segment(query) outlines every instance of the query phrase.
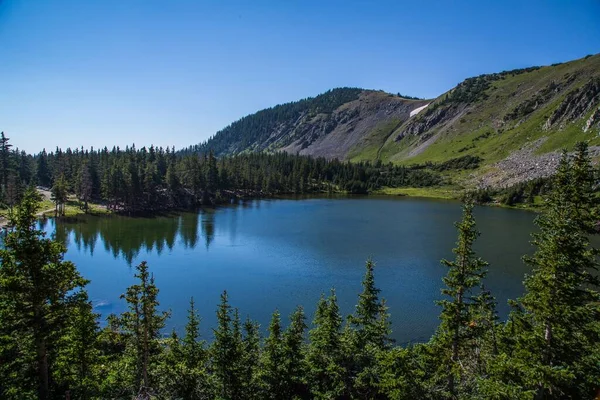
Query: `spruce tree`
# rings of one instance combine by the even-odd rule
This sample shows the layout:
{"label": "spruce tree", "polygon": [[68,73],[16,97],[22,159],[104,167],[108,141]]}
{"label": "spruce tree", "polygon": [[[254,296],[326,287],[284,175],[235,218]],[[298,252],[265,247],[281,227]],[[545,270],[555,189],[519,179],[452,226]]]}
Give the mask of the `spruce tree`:
{"label": "spruce tree", "polygon": [[260,344],[260,336],[258,323],[254,322],[247,318],[243,325],[244,335],[243,336],[241,363],[240,378],[242,385],[242,391],[246,399],[250,400],[259,399],[261,394],[260,389],[260,360],[262,356]]}
{"label": "spruce tree", "polygon": [[206,354],[204,348],[204,342],[200,340],[199,326],[200,319],[195,308],[195,304],[192,297],[188,314],[188,320],[185,329],[185,335],[181,341],[175,331],[172,333],[168,348],[164,357],[163,367],[158,375],[163,382],[163,396],[167,395],[171,397],[193,400],[207,399],[211,397],[211,390],[206,369]]}
{"label": "spruce tree", "polygon": [[84,286],[88,283],[78,272],[74,264],[64,260],[65,249],[63,245],[53,240],[46,238],[44,232],[37,229],[36,213],[39,208],[39,198],[34,190],[29,189],[11,217],[11,229],[4,239],[4,246],[0,251],[0,304],[2,320],[1,327],[3,337],[10,336],[18,342],[16,347],[10,346],[7,350],[12,358],[12,371],[19,371],[17,375],[11,374],[0,379],[6,379],[2,384],[3,398],[27,398],[26,393],[36,392],[39,399],[44,400],[49,399],[53,389],[55,362],[54,356],[60,344],[61,339],[67,332],[69,324],[69,316],[76,313],[81,302],[85,302]]}
{"label": "spruce tree", "polygon": [[134,374],[133,391],[146,396],[154,390],[152,376],[157,357],[160,351],[160,343],[161,331],[170,313],[158,311],[159,304],[158,299],[159,290],[155,284],[153,275],[149,274],[147,262],[143,261],[136,268],[137,272],[134,276],[138,279],[138,283],[129,287],[124,295],[120,296],[126,300],[129,309],[121,315],[122,330],[130,337],[128,347],[133,359]]}
{"label": "spruce tree", "polygon": [[12,154],[11,149],[12,145],[8,143],[10,139],[5,136],[4,132],[0,132],[0,184],[3,189],[6,186],[8,177],[12,169]]}
{"label": "spruce tree", "polygon": [[200,341],[199,324],[200,326],[200,318],[196,310],[193,296],[190,300],[190,307],[188,311],[188,320],[185,329],[185,335],[183,341],[183,350],[185,357],[185,362],[189,368],[199,368],[205,360],[204,341]]}
{"label": "spruce tree", "polygon": [[373,398],[376,394],[380,376],[377,367],[379,354],[390,348],[391,341],[389,337],[391,330],[385,302],[379,298],[380,289],[375,286],[374,270],[375,264],[369,259],[366,263],[366,271],[362,282],[363,290],[359,297],[358,303],[354,314],[349,317],[349,323],[353,329],[346,330],[346,337],[350,343],[352,360],[352,369],[351,374],[353,379],[352,390],[354,396],[364,398]]}
{"label": "spruce tree", "polygon": [[51,198],[55,205],[55,216],[65,216],[65,206],[68,199],[68,191],[67,182],[62,174],[54,183],[51,190]]}
{"label": "spruce tree", "polygon": [[339,398],[347,393],[346,374],[344,355],[344,347],[341,329],[342,325],[342,318],[340,314],[335,292],[332,288],[329,298],[325,298],[323,294],[318,303],[313,322],[314,327],[309,332],[310,343],[306,357],[309,368],[308,383],[313,397],[319,399],[326,399]]}
{"label": "spruce tree", "polygon": [[283,391],[285,398],[291,399],[298,398],[307,398],[309,394],[308,387],[306,383],[307,365],[305,358],[306,353],[305,338],[305,333],[307,328],[305,315],[302,307],[299,305],[290,317],[290,324],[283,334],[283,338],[282,342],[284,357],[285,383]]}
{"label": "spruce tree", "polygon": [[264,398],[281,399],[289,398],[287,395],[285,385],[287,378],[285,364],[285,355],[283,341],[283,334],[281,324],[280,312],[276,310],[272,315],[271,321],[269,327],[269,334],[265,341],[262,364],[261,362],[261,379],[263,384]]}
{"label": "spruce tree", "polygon": [[213,329],[214,335],[214,340],[210,349],[212,364],[212,372],[215,380],[216,388],[216,393],[219,398],[236,400],[242,398],[243,388],[240,380],[241,376],[242,347],[241,328],[237,311],[232,318],[232,308],[228,302],[227,292],[223,292],[221,296],[221,302],[218,308],[217,313],[218,327]]}
{"label": "spruce tree", "polygon": [[84,400],[98,397],[100,377],[98,371],[100,356],[98,339],[99,335],[98,322],[98,314],[93,313],[92,303],[86,300],[87,296],[82,296],[70,318],[69,325],[61,341],[61,348],[57,358],[58,380],[70,393],[71,397]]}
{"label": "spruce tree", "polygon": [[463,214],[462,221],[456,224],[458,232],[458,240],[453,251],[456,256],[454,261],[442,260],[442,264],[449,268],[447,274],[443,279],[445,286],[441,293],[449,298],[437,302],[442,306],[441,323],[436,334],[436,341],[443,354],[441,361],[446,368],[446,382],[444,393],[451,398],[456,398],[467,390],[464,373],[464,363],[471,355],[471,350],[466,345],[472,336],[473,320],[477,303],[476,299],[477,293],[473,293],[473,289],[480,286],[481,279],[485,276],[487,263],[477,256],[472,247],[479,234],[476,229],[472,203],[466,203],[463,207]]}
{"label": "spruce tree", "polygon": [[532,268],[532,273],[526,277],[525,284],[526,292],[515,306],[522,308],[511,315],[515,329],[516,341],[512,352],[514,363],[522,369],[521,382],[523,389],[533,391],[536,399],[555,398],[591,398],[598,386],[600,377],[600,361],[598,347],[600,340],[600,296],[598,290],[598,270],[597,251],[590,243],[589,236],[596,213],[595,200],[591,194],[593,180],[591,169],[587,167],[589,160],[582,145],[574,161],[564,152],[553,181],[552,190],[547,200],[547,209],[535,220],[540,232],[533,235],[533,243],[537,248],[533,256],[524,259]]}

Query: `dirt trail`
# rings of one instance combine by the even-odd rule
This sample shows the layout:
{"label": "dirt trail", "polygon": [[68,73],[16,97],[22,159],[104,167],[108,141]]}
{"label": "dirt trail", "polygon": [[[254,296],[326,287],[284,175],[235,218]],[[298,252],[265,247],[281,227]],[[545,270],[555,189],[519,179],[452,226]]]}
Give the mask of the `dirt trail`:
{"label": "dirt trail", "polygon": [[[40,195],[46,200],[50,200],[51,198],[51,192],[48,190],[44,188],[38,187],[37,190]],[[0,229],[2,229],[6,227],[8,223],[8,219],[0,216]],[[55,208],[44,210],[37,213],[36,212],[36,216],[40,217],[47,213],[56,211],[55,210]]]}

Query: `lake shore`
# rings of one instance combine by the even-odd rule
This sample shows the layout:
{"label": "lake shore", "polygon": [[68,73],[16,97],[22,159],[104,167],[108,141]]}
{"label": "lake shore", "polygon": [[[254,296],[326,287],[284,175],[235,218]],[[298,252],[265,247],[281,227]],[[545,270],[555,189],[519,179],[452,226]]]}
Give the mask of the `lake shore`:
{"label": "lake shore", "polygon": [[[363,196],[368,197],[373,195],[394,197],[398,196],[414,198],[422,198],[460,201],[462,196],[467,190],[455,187],[435,187],[406,187],[398,188],[384,187]],[[74,217],[80,215],[103,215],[114,214],[115,212],[107,209],[105,205],[98,203],[89,203],[87,212],[81,208],[78,201],[72,196],[66,204],[64,217]],[[43,197],[42,206],[43,210],[37,213],[37,217],[54,217],[54,205],[50,199],[50,192],[39,188],[38,191]],[[485,206],[524,210],[535,211],[541,211],[541,204],[518,204],[514,206],[505,205],[498,202],[481,204]],[[7,211],[3,210],[2,215],[0,215],[0,229],[4,229],[8,225],[8,220],[4,215]],[[290,195],[280,195],[269,197],[256,197],[256,199],[267,198],[286,198]],[[340,192],[334,194],[341,196],[352,196],[349,194]],[[306,195],[320,197],[326,193],[312,194]]]}

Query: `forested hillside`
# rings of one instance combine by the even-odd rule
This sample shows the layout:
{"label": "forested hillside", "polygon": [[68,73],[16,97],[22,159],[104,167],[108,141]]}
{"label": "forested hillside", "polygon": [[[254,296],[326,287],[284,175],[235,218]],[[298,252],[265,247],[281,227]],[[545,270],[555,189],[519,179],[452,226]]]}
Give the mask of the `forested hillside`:
{"label": "forested hillside", "polygon": [[441,260],[447,268],[439,303],[440,324],[428,342],[397,346],[390,340],[391,328],[387,308],[375,281],[376,266],[369,259],[355,310],[350,316],[341,315],[334,289],[322,296],[310,323],[301,306],[287,320],[275,309],[265,338],[256,322],[229,304],[227,291],[222,294],[212,338],[199,337],[200,314],[215,311],[203,309],[191,299],[185,332],[163,332],[169,313],[160,306],[160,282],[154,279],[151,266],[144,261],[135,268],[136,283],[123,290],[122,300],[128,305],[126,311],[99,322],[85,288],[88,283],[73,263],[65,260],[65,246],[37,229],[36,215],[39,205],[35,191],[27,191],[11,215],[11,225],[0,254],[0,398],[9,400],[36,399],[238,399],[593,399],[600,391],[600,301],[597,250],[589,241],[597,232],[598,199],[593,192],[596,183],[585,143],[577,145],[575,157],[562,156],[547,199],[546,209],[536,221],[540,231],[533,235],[534,254],[526,259],[533,272],[524,278],[525,295],[511,301],[513,309],[506,321],[498,321],[494,296],[481,283],[490,265],[473,250],[478,237],[472,203],[464,204],[462,221],[456,224],[458,237],[453,260]]}
{"label": "forested hillside", "polygon": [[280,194],[327,193],[339,192],[364,194],[382,187],[417,187],[437,185],[444,181],[441,176],[420,166],[406,167],[379,163],[354,163],[281,153],[273,154],[251,153],[217,159],[212,152],[206,154],[177,152],[173,149],[129,147],[97,150],[71,149],[42,152],[34,156],[12,149],[8,138],[2,133],[0,137],[0,205],[10,208],[19,202],[28,186],[34,185],[50,189],[59,214],[64,212],[64,205],[70,194],[75,194],[82,209],[86,210],[90,202],[103,203],[109,210],[132,214],[157,212],[162,210],[189,209],[202,205],[212,205],[247,197],[267,197]]}
{"label": "forested hillside", "polygon": [[294,154],[321,156],[329,158],[348,159],[352,152],[363,147],[375,145],[382,130],[388,134],[408,119],[411,110],[428,103],[424,100],[402,97],[378,91],[350,88],[337,88],[317,96],[263,110],[238,120],[216,134],[205,143],[190,147],[187,151],[200,152],[214,151],[216,155],[232,155],[246,152],[275,151],[284,151]]}
{"label": "forested hillside", "polygon": [[[332,90],[316,97],[277,106],[245,117],[217,133],[205,143],[190,147],[189,151],[207,151],[211,148],[217,155],[264,151],[283,151],[343,160],[392,162],[405,165],[445,161],[467,155],[481,158],[481,166],[470,174],[458,176],[462,185],[470,187],[483,186],[500,187],[551,175],[558,165],[560,148],[572,148],[577,141],[588,141],[591,146],[600,145],[600,55],[591,55],[582,59],[543,67],[534,67],[488,74],[466,79],[454,88],[432,100],[422,100],[375,91],[345,88]],[[597,148],[592,146],[591,151],[596,154]]]}

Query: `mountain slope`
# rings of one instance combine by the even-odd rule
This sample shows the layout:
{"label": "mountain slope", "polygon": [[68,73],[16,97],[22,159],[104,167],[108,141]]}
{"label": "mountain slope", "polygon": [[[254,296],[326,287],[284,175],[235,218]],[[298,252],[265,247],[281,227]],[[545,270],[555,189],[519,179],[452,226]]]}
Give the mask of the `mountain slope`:
{"label": "mountain slope", "polygon": [[381,153],[386,160],[408,164],[427,162],[439,162],[466,155],[479,156],[484,162],[479,174],[481,184],[494,186],[510,184],[536,177],[549,175],[553,171],[558,159],[557,151],[565,147],[570,148],[576,141],[584,140],[593,145],[600,144],[600,54],[566,63],[552,66],[514,71],[471,78],[439,97],[417,116],[401,126],[387,139]]}
{"label": "mountain slope", "polygon": [[455,177],[467,184],[501,186],[552,173],[558,158],[556,150],[573,145],[577,140],[587,140],[592,146],[600,143],[600,54],[569,62],[545,67],[536,67],[485,75],[467,79],[451,90],[432,100],[406,98],[378,91],[349,88],[334,89],[318,96],[260,111],[236,121],[197,148],[204,151],[211,149],[219,155],[256,151],[280,151],[356,161],[375,160],[405,164],[440,162],[467,155],[482,158],[481,167],[468,175]]}
{"label": "mountain slope", "polygon": [[[379,148],[390,133],[408,119],[411,111],[428,103],[423,100],[408,99],[383,92],[353,88],[337,88],[315,97],[273,107],[242,118],[220,131],[205,143],[199,146],[201,151],[211,149],[218,155],[237,154],[249,151],[284,151],[306,155],[345,159],[356,149],[362,151],[374,146]],[[380,139],[382,129],[387,135]]]}

